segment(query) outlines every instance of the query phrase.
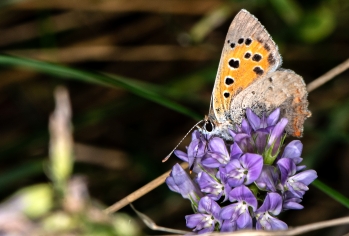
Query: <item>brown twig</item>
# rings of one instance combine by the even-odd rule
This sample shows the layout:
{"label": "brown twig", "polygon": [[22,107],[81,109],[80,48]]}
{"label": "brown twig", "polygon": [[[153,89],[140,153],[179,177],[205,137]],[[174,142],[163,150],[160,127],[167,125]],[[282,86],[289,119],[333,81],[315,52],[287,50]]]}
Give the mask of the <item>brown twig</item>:
{"label": "brown twig", "polygon": [[288,229],[289,230],[279,231],[266,231],[246,230],[229,233],[213,233],[205,234],[205,236],[290,236],[299,235],[308,232],[321,229],[324,228],[336,226],[340,225],[349,224],[349,217],[341,217],[343,218],[339,218],[331,220],[314,223],[306,225]]}
{"label": "brown twig", "polygon": [[23,1],[15,5],[13,8],[23,10],[53,9],[68,10],[91,11],[120,12],[137,12],[141,11],[146,12],[163,12],[175,14],[192,14],[190,15],[202,14],[208,12],[212,9],[222,4],[222,1],[218,0],[193,0],[189,1],[177,0],[154,0],[145,2],[144,0],[116,0],[94,1],[88,1],[84,4],[82,4],[78,1],[64,0],[52,0],[48,1],[34,0],[29,1]]}
{"label": "brown twig", "polygon": [[[142,187],[134,192],[130,194],[121,200],[112,205],[104,210],[105,213],[109,214],[117,211],[127,205],[133,202],[139,198],[157,187],[162,184],[169,175],[171,171],[172,170],[170,170],[160,176]],[[185,170],[188,166],[187,163],[182,163],[181,165]]]}
{"label": "brown twig", "polygon": [[325,83],[329,81],[339,74],[343,72],[349,68],[349,59],[347,59],[347,60],[335,67],[326,73],[315,80],[308,84],[307,89],[309,93],[319,87]]}

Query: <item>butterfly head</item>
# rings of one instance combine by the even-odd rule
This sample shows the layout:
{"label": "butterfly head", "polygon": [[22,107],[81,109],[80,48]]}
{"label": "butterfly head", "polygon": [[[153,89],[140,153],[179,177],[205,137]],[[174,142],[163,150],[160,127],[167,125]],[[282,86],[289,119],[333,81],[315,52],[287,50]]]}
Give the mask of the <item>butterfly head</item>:
{"label": "butterfly head", "polygon": [[231,141],[233,140],[229,130],[233,130],[233,125],[232,125],[229,123],[221,123],[217,121],[213,115],[208,115],[210,116],[205,116],[204,121],[203,119],[204,125],[200,128],[198,128],[199,130],[202,134],[210,136],[210,137],[215,136],[220,137],[227,141]]}

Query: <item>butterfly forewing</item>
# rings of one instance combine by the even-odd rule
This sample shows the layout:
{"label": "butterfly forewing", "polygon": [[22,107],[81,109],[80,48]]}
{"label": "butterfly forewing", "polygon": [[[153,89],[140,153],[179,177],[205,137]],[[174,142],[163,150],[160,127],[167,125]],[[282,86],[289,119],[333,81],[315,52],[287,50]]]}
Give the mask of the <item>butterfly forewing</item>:
{"label": "butterfly forewing", "polygon": [[241,10],[234,19],[229,28],[223,49],[212,95],[210,111],[210,115],[214,117],[218,122],[231,121],[230,112],[231,103],[238,94],[254,82],[269,73],[274,71],[281,66],[282,61],[276,45],[271,38],[267,31],[255,17],[245,10]]}

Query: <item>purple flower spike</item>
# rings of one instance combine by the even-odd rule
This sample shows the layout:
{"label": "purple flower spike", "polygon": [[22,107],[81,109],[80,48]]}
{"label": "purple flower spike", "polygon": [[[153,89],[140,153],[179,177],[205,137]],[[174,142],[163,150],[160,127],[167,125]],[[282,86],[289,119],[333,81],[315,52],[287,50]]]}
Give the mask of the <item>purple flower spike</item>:
{"label": "purple flower spike", "polygon": [[169,188],[173,191],[181,194],[183,198],[189,199],[191,201],[198,202],[201,197],[203,197],[203,194],[201,193],[199,188],[194,183],[190,178],[189,176],[183,169],[179,164],[175,164],[173,167],[169,177],[167,177],[166,182]]}
{"label": "purple flower spike", "polygon": [[223,134],[221,139],[219,132],[207,132],[203,134],[197,131],[193,132],[191,141],[186,153],[176,150],[175,154],[182,160],[189,162],[196,174],[191,181],[186,172],[177,165],[173,169],[166,182],[172,190],[191,200],[195,214],[186,216],[187,226],[197,233],[207,233],[215,231],[226,232],[231,232],[243,229],[283,230],[288,228],[286,223],[278,219],[279,213],[283,210],[296,210],[303,209],[301,203],[309,184],[317,178],[317,173],[313,170],[303,170],[307,167],[301,164],[303,144],[297,140],[291,142],[282,149],[286,135],[285,128],[289,121],[285,118],[280,117],[281,111],[279,107],[268,115],[253,112],[250,108],[246,108],[246,117],[242,120],[240,125],[236,124],[226,131],[231,138]]}
{"label": "purple flower spike", "polygon": [[257,208],[257,201],[251,190],[246,187],[242,185],[243,186],[237,187],[230,191],[229,196],[229,201],[237,202],[222,208],[220,215],[224,221],[220,232],[228,232],[235,231],[241,229],[252,229],[252,220],[251,216],[249,212],[249,207],[251,207],[253,211]]}
{"label": "purple flower spike", "polygon": [[199,202],[198,209],[198,213],[196,214],[188,215],[184,218],[186,218],[186,223],[187,227],[192,228],[200,234],[211,232],[215,229],[215,226],[218,222],[219,226],[222,224],[219,214],[221,210],[220,206],[214,201],[210,198],[206,196],[202,198]]}
{"label": "purple flower spike", "polygon": [[215,137],[211,139],[209,143],[209,147],[210,151],[206,154],[205,158],[201,162],[203,166],[210,168],[217,168],[223,164],[224,165],[228,163],[230,159],[230,156],[225,143],[222,138],[217,137]]}
{"label": "purple flower spike", "polygon": [[200,187],[202,192],[207,193],[209,197],[216,201],[220,199],[224,192],[224,185],[220,183],[208,174],[205,172],[201,172],[198,174],[198,178],[197,180],[198,184]]}
{"label": "purple flower spike", "polygon": [[279,194],[275,193],[268,193],[261,207],[255,212],[256,214],[257,221],[256,228],[258,230],[284,230],[288,228],[287,224],[282,221],[281,221],[274,217],[280,213],[282,209],[282,198]]}
{"label": "purple flower spike", "polygon": [[262,170],[263,164],[263,157],[257,154],[247,153],[243,155],[238,159],[235,159],[231,161],[226,165],[225,170],[221,170],[224,168],[220,168],[220,172],[225,173],[228,183],[231,187],[235,187],[239,186],[243,184],[248,185],[255,181],[259,176]]}

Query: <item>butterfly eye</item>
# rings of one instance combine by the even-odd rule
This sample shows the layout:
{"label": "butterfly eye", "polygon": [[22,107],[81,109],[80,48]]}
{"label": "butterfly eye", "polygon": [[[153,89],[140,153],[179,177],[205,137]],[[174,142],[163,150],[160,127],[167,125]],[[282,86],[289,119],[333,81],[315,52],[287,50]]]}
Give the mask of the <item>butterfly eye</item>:
{"label": "butterfly eye", "polygon": [[208,120],[205,124],[205,130],[209,132],[212,132],[214,128],[213,124],[209,121]]}

